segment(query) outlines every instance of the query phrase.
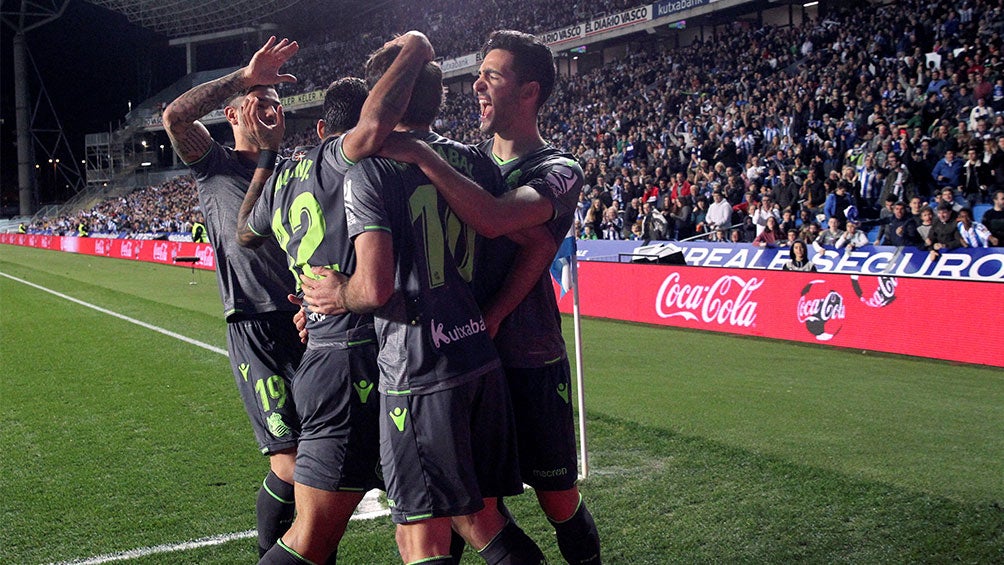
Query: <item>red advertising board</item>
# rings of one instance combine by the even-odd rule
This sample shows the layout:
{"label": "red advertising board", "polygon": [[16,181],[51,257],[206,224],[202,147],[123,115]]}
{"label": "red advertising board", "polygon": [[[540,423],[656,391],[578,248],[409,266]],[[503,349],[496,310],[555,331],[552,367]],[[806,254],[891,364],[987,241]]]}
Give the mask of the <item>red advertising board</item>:
{"label": "red advertising board", "polygon": [[[756,336],[1004,367],[1004,349],[994,337],[1004,325],[1004,284],[897,277],[788,272],[782,271],[590,262],[578,262],[580,307],[581,315]],[[559,300],[561,312],[570,313],[573,306],[571,292]]]}
{"label": "red advertising board", "polygon": [[[178,242],[163,240],[147,240],[69,237],[28,234],[0,234],[0,243],[32,247],[76,253],[167,264],[179,264],[209,270],[216,270],[215,255],[210,244],[204,243]],[[190,258],[188,261],[175,261],[179,258]],[[193,263],[191,258],[197,258]]]}

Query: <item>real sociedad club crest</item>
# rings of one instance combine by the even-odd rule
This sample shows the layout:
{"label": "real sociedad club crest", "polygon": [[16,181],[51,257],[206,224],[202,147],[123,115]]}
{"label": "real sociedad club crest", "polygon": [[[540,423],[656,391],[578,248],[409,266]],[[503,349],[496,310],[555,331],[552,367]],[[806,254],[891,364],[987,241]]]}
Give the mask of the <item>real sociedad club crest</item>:
{"label": "real sociedad club crest", "polygon": [[309,146],[297,146],[293,151],[291,155],[291,159],[298,162],[302,160],[305,156],[308,151],[313,147]]}
{"label": "real sociedad club crest", "polygon": [[852,287],[855,293],[861,301],[869,307],[880,308],[888,305],[895,300],[895,291],[898,284],[897,277],[883,276],[876,277],[877,285],[873,292],[868,293],[863,290],[858,275],[851,275],[851,281]]}
{"label": "real sociedad club crest", "polygon": [[824,280],[813,280],[803,288],[798,303],[797,310],[798,320],[805,324],[807,330],[820,341],[829,341],[838,333],[842,327],[845,316],[845,307],[842,295],[834,290],[823,287]]}

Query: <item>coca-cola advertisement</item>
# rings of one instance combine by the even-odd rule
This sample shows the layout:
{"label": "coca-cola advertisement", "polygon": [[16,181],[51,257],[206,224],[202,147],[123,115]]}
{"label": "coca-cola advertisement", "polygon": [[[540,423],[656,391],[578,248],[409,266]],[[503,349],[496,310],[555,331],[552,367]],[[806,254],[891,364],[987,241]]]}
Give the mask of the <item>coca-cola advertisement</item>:
{"label": "coca-cola advertisement", "polygon": [[[756,336],[1004,367],[1004,352],[991,337],[1004,325],[1004,312],[991,297],[1004,297],[1004,285],[999,283],[857,275],[616,263],[578,262],[578,284],[581,314],[588,316]],[[574,293],[566,293],[559,301],[560,310],[571,313]],[[943,300],[951,301],[951,321],[939,318],[945,311],[936,306]]]}

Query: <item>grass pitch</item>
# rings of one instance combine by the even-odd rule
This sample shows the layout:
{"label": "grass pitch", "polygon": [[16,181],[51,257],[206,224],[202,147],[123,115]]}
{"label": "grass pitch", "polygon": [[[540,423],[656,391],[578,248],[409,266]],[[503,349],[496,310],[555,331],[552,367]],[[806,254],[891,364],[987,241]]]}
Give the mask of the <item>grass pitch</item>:
{"label": "grass pitch", "polygon": [[[1004,563],[1004,370],[909,358],[598,320],[583,320],[590,474],[581,487],[600,528],[606,563]],[[254,496],[267,465],[257,453],[225,357],[0,276],[0,418],[0,494],[0,563],[61,562],[245,531],[254,527]],[[0,245],[0,272],[224,349],[222,314],[213,272],[196,272],[196,286],[188,269]],[[392,525],[385,519],[352,522],[339,554],[341,563],[396,563]],[[257,559],[253,539],[240,539],[216,545],[131,558],[132,563],[250,563]],[[554,564],[562,561],[530,494],[508,503]],[[571,344],[571,322],[566,318],[566,337]]]}

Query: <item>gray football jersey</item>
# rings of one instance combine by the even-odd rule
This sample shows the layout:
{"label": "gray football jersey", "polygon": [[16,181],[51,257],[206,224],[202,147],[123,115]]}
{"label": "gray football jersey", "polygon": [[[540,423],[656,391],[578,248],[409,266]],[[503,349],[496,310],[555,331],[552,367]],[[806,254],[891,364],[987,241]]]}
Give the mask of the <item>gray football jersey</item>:
{"label": "gray football jersey", "polygon": [[[355,237],[364,232],[378,230],[388,231],[393,238],[395,269],[395,291],[388,302],[373,314],[380,348],[378,359],[381,373],[380,391],[387,394],[423,394],[457,386],[499,367],[499,360],[469,285],[477,251],[475,232],[460,221],[417,167],[379,158],[371,158],[362,161],[347,173],[345,184],[349,236]],[[423,138],[459,171],[484,186],[491,186],[502,181],[498,171],[484,153],[434,134],[427,134]]]}
{"label": "gray football jersey", "polygon": [[[331,137],[304,153],[299,160],[288,159],[283,161],[270,178],[248,219],[248,227],[257,234],[263,236],[273,235],[287,255],[289,267],[299,287],[299,274],[313,276],[310,267],[321,266],[350,275],[355,271],[355,255],[353,245],[347,234],[343,190],[344,175],[352,163],[345,158],[342,149],[343,137]],[[307,327],[310,337],[308,347],[346,347],[374,340],[372,317],[350,313],[339,315],[326,315],[307,311]]]}
{"label": "gray football jersey", "polygon": [[205,217],[208,236],[215,252],[217,265],[216,272],[225,316],[229,318],[236,314],[252,314],[276,311],[295,311],[296,306],[289,303],[285,296],[294,290],[294,281],[286,265],[285,254],[273,240],[256,250],[240,247],[235,238],[237,215],[257,164],[241,159],[236,152],[213,141],[209,151],[197,161],[189,165],[195,176],[200,204]]}
{"label": "gray football jersey", "polygon": [[[564,358],[566,354],[565,344],[561,333],[561,321],[549,272],[544,271],[537,283],[527,296],[501,324],[495,340],[504,367],[523,368],[540,367]],[[524,185],[532,188],[552,203],[554,214],[546,226],[559,247],[571,226],[578,197],[584,182],[581,168],[571,155],[563,152],[548,144],[520,158],[502,162],[492,155],[493,138],[477,146],[490,156],[500,169],[508,191]],[[487,298],[497,291],[503,275],[511,269],[515,254],[515,245],[503,238],[488,241],[475,269],[479,299]]]}

